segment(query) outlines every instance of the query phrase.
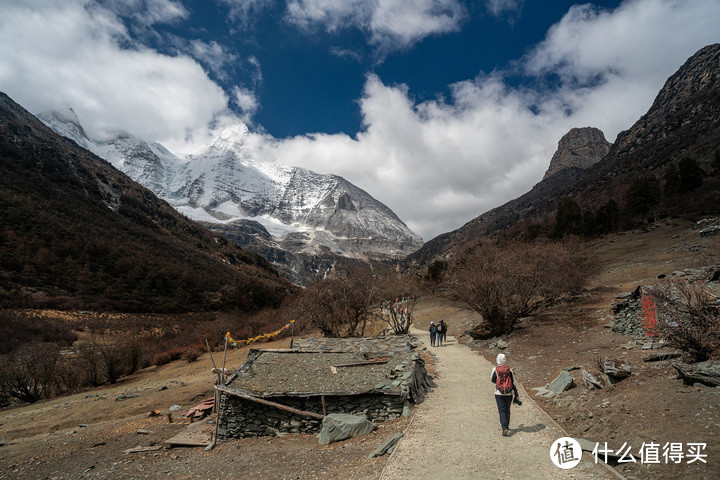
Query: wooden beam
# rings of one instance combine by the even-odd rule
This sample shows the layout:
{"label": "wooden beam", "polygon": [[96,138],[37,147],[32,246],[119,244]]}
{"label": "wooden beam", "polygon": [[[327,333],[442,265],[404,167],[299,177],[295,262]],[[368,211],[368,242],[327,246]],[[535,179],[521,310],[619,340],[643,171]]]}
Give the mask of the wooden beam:
{"label": "wooden beam", "polygon": [[353,363],[334,365],[332,366],[336,368],[343,367],[350,367],[361,366],[379,364],[384,364],[388,363],[388,359],[380,359],[378,360],[370,361],[366,361]]}
{"label": "wooden beam", "polygon": [[300,410],[283,404],[262,399],[258,397],[224,386],[215,386],[215,389],[221,392],[247,400],[256,403],[272,407],[299,415],[321,420],[325,419],[325,416],[317,413]]}

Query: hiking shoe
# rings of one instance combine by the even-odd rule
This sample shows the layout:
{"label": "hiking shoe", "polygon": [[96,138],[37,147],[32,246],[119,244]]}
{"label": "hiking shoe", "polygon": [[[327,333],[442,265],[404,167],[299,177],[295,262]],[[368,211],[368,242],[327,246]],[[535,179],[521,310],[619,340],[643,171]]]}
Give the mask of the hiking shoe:
{"label": "hiking shoe", "polygon": [[502,436],[508,436],[510,431],[507,429],[503,429],[502,432]]}

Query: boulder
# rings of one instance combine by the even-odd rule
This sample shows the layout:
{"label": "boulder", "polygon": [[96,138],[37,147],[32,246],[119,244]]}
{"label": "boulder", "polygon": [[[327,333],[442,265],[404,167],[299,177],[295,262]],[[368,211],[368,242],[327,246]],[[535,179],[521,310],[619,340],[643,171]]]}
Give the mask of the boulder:
{"label": "boulder", "polygon": [[555,394],[559,394],[571,388],[574,384],[574,379],[572,375],[567,371],[562,371],[550,384],[547,389]]}
{"label": "boulder", "polygon": [[475,340],[484,340],[489,339],[495,336],[494,331],[491,326],[487,323],[484,322],[476,326],[466,332],[469,336]]}
{"label": "boulder", "polygon": [[509,347],[508,343],[501,339],[499,339],[496,344],[497,348],[501,349],[505,349]]}
{"label": "boulder", "polygon": [[699,383],[709,386],[720,387],[720,361],[707,361],[692,365],[680,362],[675,362],[671,365],[678,371],[679,376],[688,384]]}
{"label": "boulder", "polygon": [[364,417],[340,413],[337,414],[329,414],[325,416],[322,423],[322,427],[318,436],[320,444],[326,445],[338,441],[372,432],[377,427]]}

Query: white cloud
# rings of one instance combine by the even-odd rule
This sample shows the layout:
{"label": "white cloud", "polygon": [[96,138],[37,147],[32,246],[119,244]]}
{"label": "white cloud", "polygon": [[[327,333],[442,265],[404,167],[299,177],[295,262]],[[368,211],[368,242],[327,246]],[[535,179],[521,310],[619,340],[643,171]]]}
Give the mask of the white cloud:
{"label": "white cloud", "polygon": [[236,86],[233,89],[234,101],[237,106],[241,109],[244,115],[243,123],[252,123],[252,117],[257,110],[259,106],[257,99],[254,93],[248,89]]}
{"label": "white cloud", "polygon": [[139,24],[148,27],[155,24],[171,24],[189,17],[189,12],[181,2],[170,0],[111,0],[109,1],[102,1],[98,3],[118,15],[131,18]]}
{"label": "white cloud", "polygon": [[288,0],[286,16],[289,22],[303,29],[323,28],[329,32],[351,27],[357,28],[367,33],[370,41],[381,53],[406,48],[430,35],[445,33],[458,30],[466,14],[465,7],[457,0]]}
{"label": "white cloud", "polygon": [[224,70],[226,66],[238,62],[238,56],[229,52],[227,48],[215,41],[207,42],[196,39],[190,41],[188,51],[195,59],[204,64],[217,75],[222,79],[227,79],[227,75]]}
{"label": "white cloud", "polygon": [[[0,84],[5,92],[33,113],[72,106],[92,136],[102,136],[110,130],[121,128],[143,138],[160,141],[177,150],[188,149],[188,145],[203,144],[217,123],[233,120],[227,109],[228,96],[218,85],[211,81],[198,63],[187,56],[168,56],[132,43],[123,23],[116,14],[90,1],[68,0],[61,2],[34,0],[19,2],[1,0],[2,13],[0,21]],[[176,2],[148,2],[148,5],[170,5]],[[156,18],[172,18],[171,13]]]}
{"label": "white cloud", "polygon": [[226,5],[229,9],[228,15],[230,19],[239,23],[245,28],[246,28],[254,24],[255,17],[261,13],[265,9],[272,5],[276,0],[215,0],[218,2]]}
{"label": "white cloud", "polygon": [[486,0],[486,7],[491,14],[498,17],[504,14],[513,13],[517,13],[521,10],[524,0]]}
{"label": "white cloud", "polygon": [[626,2],[614,11],[597,11],[589,6],[573,7],[562,20],[549,31],[546,39],[515,66],[530,78],[561,70],[562,85],[554,90],[509,88],[502,71],[451,85],[452,98],[416,103],[404,85],[387,86],[377,76],[369,76],[360,102],[364,128],[357,136],[314,134],[280,141],[268,138],[267,145],[285,163],[342,175],[391,207],[412,228],[426,239],[456,228],[480,214],[528,191],[542,176],[561,136],[573,127],[594,126],[602,129],[611,142],[621,130],[629,128],[649,107],[665,80],[690,56],[705,45],[718,41],[717,27],[720,23],[720,2],[712,0],[675,1],[665,0],[638,0]]}

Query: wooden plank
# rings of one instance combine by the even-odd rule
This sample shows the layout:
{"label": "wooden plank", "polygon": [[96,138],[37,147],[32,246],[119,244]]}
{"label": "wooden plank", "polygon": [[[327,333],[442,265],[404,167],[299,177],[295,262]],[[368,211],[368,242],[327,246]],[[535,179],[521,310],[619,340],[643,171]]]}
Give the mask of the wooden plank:
{"label": "wooden plank", "polygon": [[384,364],[388,363],[388,359],[378,359],[378,360],[358,362],[345,364],[334,365],[333,367],[339,368],[342,367],[350,367],[370,365],[380,364]]}
{"label": "wooden plank", "polygon": [[164,447],[161,445],[156,445],[154,446],[143,447],[139,446],[130,449],[124,450],[125,455],[126,454],[133,453],[142,453],[146,452],[155,451],[162,449]]}
{"label": "wooden plank", "polygon": [[299,415],[322,420],[326,417],[323,415],[310,412],[296,409],[279,403],[266,400],[260,398],[225,386],[215,386],[216,390],[253,402],[293,413]]}

